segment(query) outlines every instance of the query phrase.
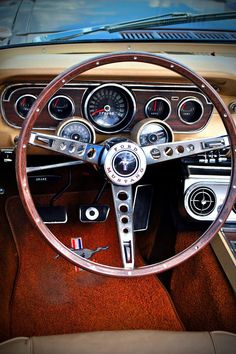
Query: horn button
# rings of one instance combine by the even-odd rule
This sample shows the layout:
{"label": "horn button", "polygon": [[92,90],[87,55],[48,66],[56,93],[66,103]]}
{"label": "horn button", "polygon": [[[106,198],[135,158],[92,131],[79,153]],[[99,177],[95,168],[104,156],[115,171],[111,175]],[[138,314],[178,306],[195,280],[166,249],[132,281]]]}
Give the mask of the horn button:
{"label": "horn button", "polygon": [[146,158],[144,153],[142,149],[137,145],[131,142],[122,142],[114,145],[110,148],[106,156],[104,164],[104,169],[107,176],[114,184],[121,185],[128,185],[133,184],[140,180],[143,176],[145,172],[146,168]]}

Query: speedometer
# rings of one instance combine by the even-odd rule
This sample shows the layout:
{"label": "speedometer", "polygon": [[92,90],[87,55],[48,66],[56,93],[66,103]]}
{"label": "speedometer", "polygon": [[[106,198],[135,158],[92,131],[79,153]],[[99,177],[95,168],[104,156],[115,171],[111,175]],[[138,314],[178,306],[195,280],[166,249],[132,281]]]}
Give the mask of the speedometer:
{"label": "speedometer", "polygon": [[105,84],[94,89],[86,98],[84,112],[87,119],[89,119],[97,130],[106,133],[119,131],[127,126],[131,121],[133,117],[135,110],[135,101],[132,95],[129,90],[122,86],[117,84]]}

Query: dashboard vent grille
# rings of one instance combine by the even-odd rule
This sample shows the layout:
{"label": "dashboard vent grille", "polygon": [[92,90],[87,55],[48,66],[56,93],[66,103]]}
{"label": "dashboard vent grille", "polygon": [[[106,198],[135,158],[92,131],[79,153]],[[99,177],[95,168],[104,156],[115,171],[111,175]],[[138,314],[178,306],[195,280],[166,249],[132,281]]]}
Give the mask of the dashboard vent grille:
{"label": "dashboard vent grille", "polygon": [[209,40],[226,40],[230,39],[228,34],[227,33],[213,32],[194,32],[194,34],[198,39]]}
{"label": "dashboard vent grille", "polygon": [[236,34],[232,33],[230,33],[230,35],[235,41],[236,39]]}
{"label": "dashboard vent grille", "polygon": [[150,40],[155,39],[155,38],[152,32],[122,32],[121,35],[123,39],[130,40]]}
{"label": "dashboard vent grille", "polygon": [[189,40],[193,39],[193,36],[188,32],[158,32],[158,36],[159,35],[161,39],[168,40]]}
{"label": "dashboard vent grille", "polygon": [[227,32],[205,31],[176,31],[168,30],[170,31],[163,30],[137,31],[133,31],[124,31],[120,32],[121,37],[126,40],[135,40],[139,41],[152,40],[160,40],[173,41],[177,40],[184,41],[236,41],[236,34],[232,32]]}
{"label": "dashboard vent grille", "polygon": [[212,189],[204,187],[199,187],[195,189],[190,193],[188,201],[190,210],[196,215],[201,216],[206,216],[210,214],[214,209],[216,204],[216,196]]}

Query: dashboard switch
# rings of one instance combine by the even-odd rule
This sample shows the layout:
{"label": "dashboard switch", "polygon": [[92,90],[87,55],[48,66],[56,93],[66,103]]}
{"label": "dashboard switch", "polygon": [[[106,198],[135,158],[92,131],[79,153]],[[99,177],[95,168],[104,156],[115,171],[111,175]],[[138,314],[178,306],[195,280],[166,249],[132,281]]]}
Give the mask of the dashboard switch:
{"label": "dashboard switch", "polygon": [[223,148],[225,145],[225,141],[222,139],[218,140],[211,140],[203,142],[202,143],[202,147],[203,149],[216,148]]}

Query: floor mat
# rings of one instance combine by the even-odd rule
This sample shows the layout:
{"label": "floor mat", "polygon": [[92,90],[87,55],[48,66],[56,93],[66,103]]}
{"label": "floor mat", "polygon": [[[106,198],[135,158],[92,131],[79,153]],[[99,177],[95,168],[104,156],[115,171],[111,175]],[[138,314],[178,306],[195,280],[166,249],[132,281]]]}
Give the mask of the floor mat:
{"label": "floor mat", "polygon": [[[227,281],[214,253],[209,244],[195,256],[174,269],[171,286],[172,290],[171,295],[178,311],[187,329],[195,331],[202,330],[222,330],[236,333],[236,299],[232,289]],[[190,245],[199,237],[199,233],[189,232],[182,232],[177,235],[176,247],[176,251],[179,252]]]}
{"label": "floor mat", "polygon": [[[76,273],[74,267],[61,257],[55,259],[55,253],[45,242],[27,219],[19,198],[15,197],[8,200],[6,210],[13,234],[18,247],[20,258],[20,264],[13,298],[11,306],[11,336],[28,336],[102,330],[141,329],[182,330],[183,326],[179,319],[169,295],[160,282],[155,276],[133,279],[122,279],[106,277],[83,271]],[[82,236],[84,248],[94,249],[99,246],[109,246],[108,250],[95,254],[93,259],[98,262],[115,266],[120,266],[121,262],[113,212],[111,212],[107,222],[95,225],[79,223],[75,205],[81,203],[90,203],[95,196],[82,191],[82,193],[68,193],[63,196],[63,202],[68,205],[69,215],[69,224],[53,225],[49,228],[69,247],[72,237]],[[45,197],[39,197],[37,200],[39,204],[45,204]],[[58,204],[62,203],[59,199]]]}

